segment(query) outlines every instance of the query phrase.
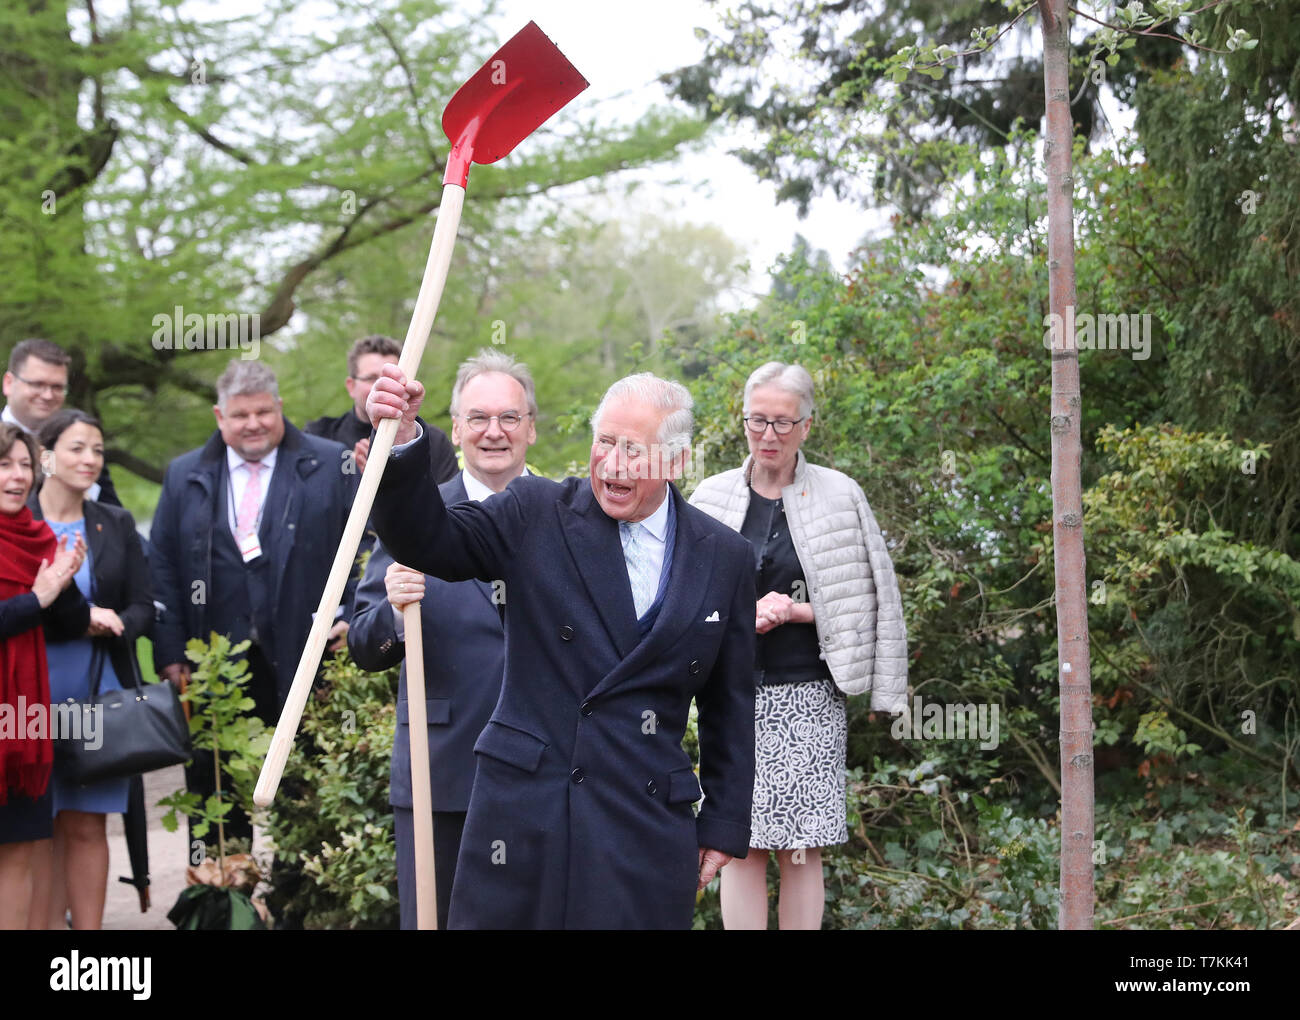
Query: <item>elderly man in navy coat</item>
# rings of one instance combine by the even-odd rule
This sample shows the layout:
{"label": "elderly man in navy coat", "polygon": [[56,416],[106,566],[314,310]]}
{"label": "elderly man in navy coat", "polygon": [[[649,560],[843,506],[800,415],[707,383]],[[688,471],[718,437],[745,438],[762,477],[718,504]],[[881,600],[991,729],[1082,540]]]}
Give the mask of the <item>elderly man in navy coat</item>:
{"label": "elderly man in navy coat", "polygon": [[[151,563],[156,597],[166,605],[154,633],[154,661],[159,673],[178,685],[190,674],[184,646],[191,637],[206,641],[212,631],[227,635],[233,644],[249,639],[250,696],[260,719],[274,725],[289,690],[358,484],[341,444],[302,433],[284,418],[275,373],[257,361],[234,360],[217,381],[216,431],[203,447],[178,456],[167,469],[151,529]],[[210,794],[215,780],[210,756],[198,755],[186,772],[189,790]],[[248,821],[237,808],[227,819],[225,834],[252,837]],[[329,635],[340,648],[345,640],[347,616],[340,614]],[[350,613],[355,579],[343,599]]]}
{"label": "elderly man in navy coat", "polygon": [[[502,928],[689,928],[696,894],[728,860],[747,854],[754,767],[753,611],[755,596],[750,545],[741,537],[688,505],[671,483],[686,467],[693,425],[691,397],[683,386],[645,373],[618,381],[606,393],[594,416],[590,479],[522,477],[484,502],[447,506],[427,474],[427,456],[415,416],[425,391],[397,368],[386,365],[366,404],[372,421],[400,416],[396,443],[372,512],[380,538],[399,561],[447,580],[479,579],[501,586],[506,606],[506,668],[500,700],[475,746],[477,767],[451,902],[450,926]],[[693,697],[698,709],[700,783],[681,744]]]}
{"label": "elderly man in navy coat", "polygon": [[[474,745],[497,703],[504,666],[503,592],[483,580],[444,582],[394,562],[382,543],[376,544],[359,587],[347,643],[354,659],[364,670],[388,669],[404,657],[402,606],[420,601],[425,663],[429,769],[431,778],[438,926],[445,929],[474,773]],[[500,351],[486,350],[462,363],[451,395],[452,441],[464,451],[465,469],[438,488],[446,505],[486,499],[524,473],[526,453],[536,439],[536,405],[533,379],[525,366]],[[414,828],[406,670],[402,666],[390,782],[390,803],[394,809],[401,925],[404,930],[417,928],[414,856]]]}

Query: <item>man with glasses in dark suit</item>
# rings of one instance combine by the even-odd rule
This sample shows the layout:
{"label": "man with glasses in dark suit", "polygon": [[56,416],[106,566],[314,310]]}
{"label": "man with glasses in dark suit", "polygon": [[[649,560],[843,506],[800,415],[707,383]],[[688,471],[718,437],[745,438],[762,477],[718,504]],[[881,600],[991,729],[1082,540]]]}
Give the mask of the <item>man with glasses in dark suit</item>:
{"label": "man with glasses in dark suit", "polygon": [[[364,669],[375,671],[389,668],[404,658],[403,607],[420,602],[426,681],[426,708],[437,901],[438,928],[446,928],[457,862],[475,771],[474,746],[498,700],[504,668],[504,591],[482,580],[447,582],[395,562],[381,542],[376,544],[359,587],[347,642],[354,660]],[[537,407],[533,380],[526,366],[501,351],[485,350],[461,364],[451,396],[452,440],[464,453],[465,469],[438,488],[447,505],[485,500],[527,472],[525,458],[536,437]],[[390,802],[394,810],[401,928],[417,928],[414,853],[414,828],[406,669],[402,666],[390,782]]]}

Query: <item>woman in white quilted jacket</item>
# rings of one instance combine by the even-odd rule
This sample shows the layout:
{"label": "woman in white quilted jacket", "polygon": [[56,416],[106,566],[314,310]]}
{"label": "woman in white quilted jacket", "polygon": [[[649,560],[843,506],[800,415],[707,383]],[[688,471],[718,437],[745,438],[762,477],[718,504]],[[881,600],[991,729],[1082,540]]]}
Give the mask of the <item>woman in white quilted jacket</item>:
{"label": "woman in white quilted jacket", "polygon": [[721,870],[721,912],[727,929],[764,929],[767,924],[767,868],[769,852],[775,852],[780,868],[778,920],[781,929],[819,929],[824,905],[821,848],[847,841],[845,791],[846,695],[872,691],[872,709],[902,710],[906,697],[906,643],[898,585],[880,531],[858,484],[839,471],[808,464],[800,449],[810,432],[814,401],[813,380],[803,367],[770,361],[751,374],[744,391],[744,426],[750,454],[741,467],[704,479],[691,497],[691,503],[744,535],[754,548],[758,600],[755,611],[756,757],[750,853]]}

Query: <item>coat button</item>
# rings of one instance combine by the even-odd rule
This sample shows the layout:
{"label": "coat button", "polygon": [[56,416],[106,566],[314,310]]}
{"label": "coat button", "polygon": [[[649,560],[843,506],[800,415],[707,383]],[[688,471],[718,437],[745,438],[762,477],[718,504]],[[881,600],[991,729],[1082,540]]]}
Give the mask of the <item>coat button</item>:
{"label": "coat button", "polygon": [[688,668],[690,674],[694,675],[700,673],[700,663],[696,660],[692,660]]}
{"label": "coat button", "polygon": [[571,779],[576,784],[582,782],[585,777],[582,768],[574,768],[571,773]]}
{"label": "coat button", "polygon": [[591,716],[594,710],[590,701],[584,701],[580,707],[580,713],[584,716]]}
{"label": "coat button", "polygon": [[565,625],[560,628],[559,634],[563,641],[568,641],[572,640],[573,634],[573,629],[570,625]]}
{"label": "coat button", "polygon": [[646,790],[647,794],[654,796],[657,791],[657,783],[652,779],[646,783]]}

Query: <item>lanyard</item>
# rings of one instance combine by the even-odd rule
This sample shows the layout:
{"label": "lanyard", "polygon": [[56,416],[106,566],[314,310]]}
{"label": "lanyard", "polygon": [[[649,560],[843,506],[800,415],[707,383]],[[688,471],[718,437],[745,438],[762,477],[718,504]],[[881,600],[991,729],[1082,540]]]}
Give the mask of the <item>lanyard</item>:
{"label": "lanyard", "polygon": [[[238,518],[233,491],[234,485],[233,469],[228,468],[228,499],[230,510],[230,524],[232,532],[238,539],[239,535],[238,526]],[[260,499],[257,515],[251,533],[255,535],[260,533],[260,525],[265,508],[267,491],[264,489]],[[263,464],[264,473],[268,475],[274,472],[264,470],[267,466]]]}

